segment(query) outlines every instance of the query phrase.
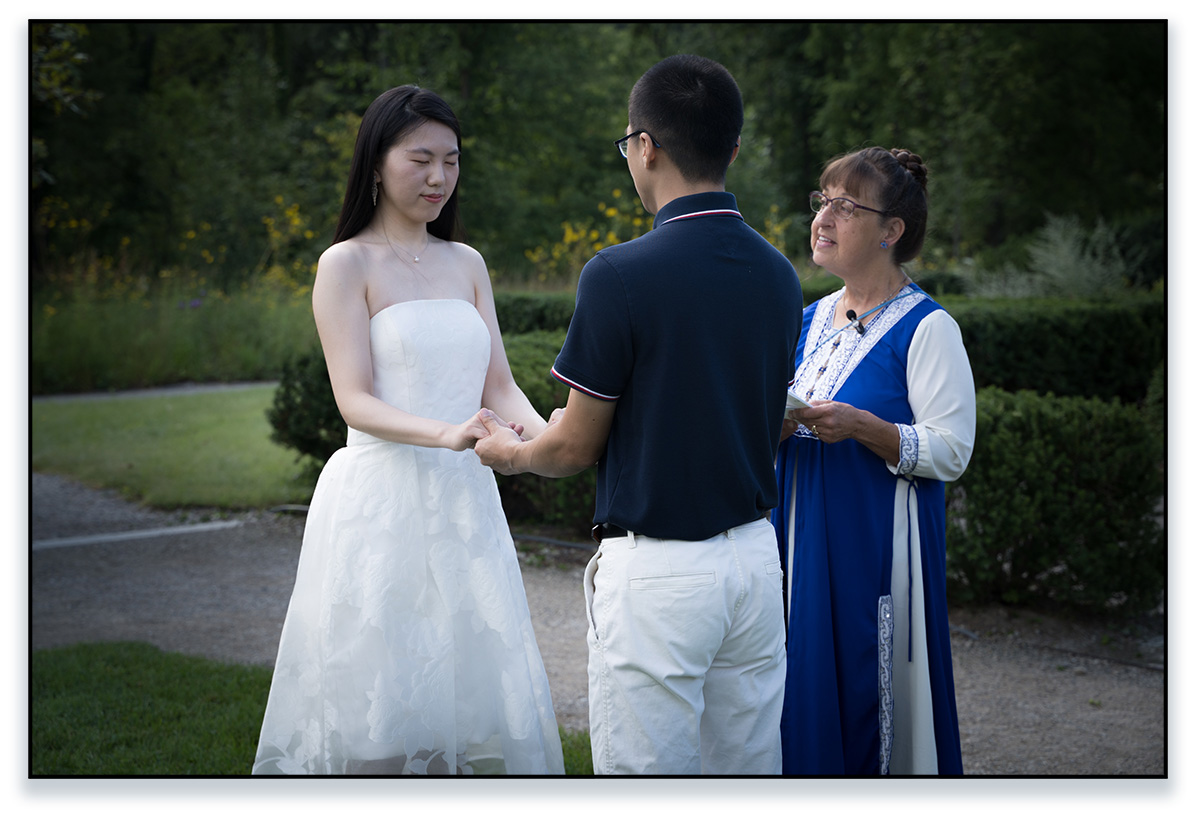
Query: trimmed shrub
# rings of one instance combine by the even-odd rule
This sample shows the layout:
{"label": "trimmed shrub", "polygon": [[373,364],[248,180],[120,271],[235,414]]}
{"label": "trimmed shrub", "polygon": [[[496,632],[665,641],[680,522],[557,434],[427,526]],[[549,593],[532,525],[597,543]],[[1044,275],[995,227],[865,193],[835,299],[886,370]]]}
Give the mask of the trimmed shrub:
{"label": "trimmed shrub", "polygon": [[575,292],[509,292],[499,291],[494,294],[494,299],[499,327],[506,340],[511,336],[541,330],[567,329],[575,307]]}
{"label": "trimmed shrub", "polygon": [[1028,390],[1065,396],[1116,398],[1128,403],[1142,402],[1155,368],[1164,360],[1166,351],[1166,306],[1162,293],[1131,295],[1118,302],[1084,302],[1055,299],[1018,300],[1004,299],[948,299],[943,302],[960,326],[977,387],[995,386],[1008,391]]}
{"label": "trimmed shrub", "polygon": [[298,452],[298,460],[311,456],[319,470],[334,452],[346,444],[347,427],[336,405],[322,351],[317,347],[286,362],[283,366],[280,381],[266,414],[272,429],[270,440]]}
{"label": "trimmed shrub", "polygon": [[[595,506],[596,471],[594,467],[574,476],[554,479],[528,474],[496,477],[508,519],[516,522],[531,521],[576,529],[585,534],[590,528]],[[546,419],[555,408],[565,407],[569,389],[550,374],[551,368],[567,334],[564,330],[540,331],[505,337],[506,353],[515,379],[537,411]]]}
{"label": "trimmed shrub", "polygon": [[562,330],[541,330],[520,334],[504,335],[505,351],[515,380],[537,411],[545,418],[556,408],[564,407],[569,393],[567,386],[551,376],[550,371],[565,339],[566,331]]}
{"label": "trimmed shrub", "polygon": [[939,301],[947,296],[961,296],[967,292],[967,280],[961,272],[953,268],[939,268],[927,271],[923,270],[912,274],[912,278],[919,287]]}
{"label": "trimmed shrub", "polygon": [[1059,603],[1094,612],[1147,609],[1160,603],[1165,578],[1165,534],[1156,510],[1162,498],[1161,447],[1137,407],[1116,402],[1072,397],[1041,396],[1031,391],[1012,393],[988,387],[977,394],[977,439],[971,463],[964,476],[947,488],[947,584],[953,602]]}

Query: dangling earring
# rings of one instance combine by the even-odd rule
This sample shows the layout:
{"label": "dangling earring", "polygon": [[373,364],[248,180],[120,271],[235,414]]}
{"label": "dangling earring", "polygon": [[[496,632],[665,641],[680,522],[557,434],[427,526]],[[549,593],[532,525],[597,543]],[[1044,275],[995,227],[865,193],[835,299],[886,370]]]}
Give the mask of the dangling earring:
{"label": "dangling earring", "polygon": [[888,248],[888,244],[885,240],[880,243],[881,248],[886,249]]}
{"label": "dangling earring", "polygon": [[377,182],[373,177],[371,191],[372,197],[373,207],[377,206],[377,197],[378,191]]}

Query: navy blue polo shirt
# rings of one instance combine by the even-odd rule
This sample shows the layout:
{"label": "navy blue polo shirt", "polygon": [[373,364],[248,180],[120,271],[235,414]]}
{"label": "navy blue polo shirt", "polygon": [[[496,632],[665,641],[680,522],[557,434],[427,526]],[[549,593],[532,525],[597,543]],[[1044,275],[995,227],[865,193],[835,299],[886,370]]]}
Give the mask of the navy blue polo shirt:
{"label": "navy blue polo shirt", "polygon": [[764,515],[778,503],[774,463],[796,345],[801,330],[803,301],[797,275],[789,261],[741,219],[733,194],[720,192],[684,196],[669,203],[657,213],[652,231],[634,240],[601,251],[585,265],[579,280],[576,309],[552,373],[565,384],[588,395],[617,403],[610,435],[598,468],[595,522],[612,524],[655,538],[701,540]]}

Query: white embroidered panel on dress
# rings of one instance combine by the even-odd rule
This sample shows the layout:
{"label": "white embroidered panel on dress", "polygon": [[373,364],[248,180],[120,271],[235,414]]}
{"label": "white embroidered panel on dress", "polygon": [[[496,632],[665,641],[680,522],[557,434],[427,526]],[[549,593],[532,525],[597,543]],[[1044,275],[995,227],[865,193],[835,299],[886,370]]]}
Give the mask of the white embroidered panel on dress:
{"label": "white embroidered panel on dress", "polygon": [[860,334],[852,328],[847,328],[833,338],[829,337],[839,326],[834,326],[834,310],[845,288],[822,299],[818,304],[805,345],[805,357],[795,374],[794,384],[797,395],[811,399],[832,399],[854,370],[879,340],[921,301],[929,297],[908,285],[897,298],[881,310],[879,315],[869,320],[864,334]]}
{"label": "white embroidered panel on dress", "polygon": [[893,640],[895,631],[893,597],[889,595],[879,597],[877,608],[879,721],[880,743],[879,757],[881,774],[885,775],[889,774],[894,735],[893,653]]}

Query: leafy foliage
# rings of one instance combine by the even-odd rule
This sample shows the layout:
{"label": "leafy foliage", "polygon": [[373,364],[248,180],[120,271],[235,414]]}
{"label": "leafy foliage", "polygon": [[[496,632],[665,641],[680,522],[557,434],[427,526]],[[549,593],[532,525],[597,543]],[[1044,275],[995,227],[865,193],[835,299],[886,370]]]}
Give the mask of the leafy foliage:
{"label": "leafy foliage", "polygon": [[507,340],[511,336],[542,330],[564,330],[568,327],[575,308],[575,295],[571,292],[532,292],[498,291],[493,295],[499,327]]}
{"label": "leafy foliage", "polygon": [[[1067,22],[930,23],[925,21],[902,23],[815,23],[805,43],[807,57],[823,68],[822,79],[813,82],[812,132],[817,136],[818,159],[867,144],[902,145],[920,153],[931,166],[931,241],[948,245],[950,257],[969,256],[1012,237],[1032,234],[1044,213],[1075,213],[1088,225],[1103,215],[1111,224],[1161,206],[1164,181],[1164,97],[1159,93],[1166,75],[1165,26],[1136,26],[1118,31]],[[1122,120],[1150,126],[1127,139],[1115,138],[1112,130]],[[1127,63],[1137,53],[1137,65]]]}
{"label": "leafy foliage", "polygon": [[[1140,269],[1148,250],[1126,242],[1100,218],[1090,233],[1083,228],[1078,217],[1047,215],[1046,224],[1038,230],[1027,246],[1028,266],[1024,268],[1009,261],[997,272],[977,271],[969,289],[971,295],[989,297],[1060,297],[1074,299],[1117,298],[1145,279]],[[1132,256],[1122,250],[1123,246],[1133,247]]]}
{"label": "leafy foliage", "polygon": [[[290,287],[284,280],[265,277],[226,293],[200,277],[185,277],[164,269],[155,283],[127,275],[103,277],[86,267],[69,287],[74,291],[69,299],[36,301],[32,306],[30,341],[30,390],[35,394],[140,388],[191,382],[272,380],[279,377],[281,364],[293,351],[311,346],[316,338],[308,286]],[[103,288],[96,281],[107,279]]]}
{"label": "leafy foliage", "polygon": [[285,363],[280,381],[266,415],[272,429],[271,440],[314,460],[321,467],[334,452],[346,444],[347,428],[336,403],[323,353],[319,348],[314,348]]}
{"label": "leafy foliage", "polygon": [[1153,372],[1142,408],[1148,427],[1157,442],[1156,450],[1165,454],[1166,430],[1167,425],[1166,406],[1166,363],[1162,362]]}
{"label": "leafy foliage", "polygon": [[1166,355],[1166,305],[1161,293],[1132,295],[1119,302],[1078,301],[1059,299],[1013,300],[951,299],[943,300],[961,328],[977,387],[994,386],[1010,391],[1025,389],[1071,396],[1114,398],[1133,403],[1142,401],[1151,377]]}
{"label": "leafy foliage", "polygon": [[[405,82],[437,89],[456,108],[464,127],[462,207],[469,238],[503,279],[528,282],[541,273],[569,285],[572,265],[551,273],[533,270],[526,251],[548,255],[564,236],[563,223],[608,235],[596,216],[596,203],[629,183],[627,167],[610,143],[626,126],[626,95],[641,72],[668,53],[699,52],[724,62],[738,78],[747,107],[740,153],[728,176],[747,219],[796,257],[806,249],[807,196],[829,156],[866,144],[904,145],[921,153],[932,167],[930,255],[966,258],[1032,235],[1043,213],[1074,214],[1087,226],[1103,221],[1148,253],[1144,284],[1162,276],[1165,139],[1165,23],[1156,20],[1113,26],[1103,22],[727,22],[584,23],[564,22],[104,22],[36,25],[33,30],[34,84],[29,118],[34,151],[32,290],[44,288],[46,273],[97,257],[150,272],[192,263],[202,249],[186,238],[205,224],[211,283],[227,289],[274,266],[309,270],[331,237],[359,116],[379,92]],[[303,217],[305,231],[275,245],[262,220],[277,213],[276,197]]]}
{"label": "leafy foliage", "polygon": [[[589,531],[595,507],[596,468],[592,467],[574,476],[554,479],[528,474],[496,477],[507,515],[515,522],[534,520],[540,523],[565,526],[582,533]],[[545,418],[556,408],[564,407],[569,392],[566,386],[551,375],[550,370],[565,338],[565,330],[540,330],[505,338],[506,351],[516,380],[538,412]]]}
{"label": "leafy foliage", "polygon": [[1161,447],[1136,407],[1115,402],[987,388],[977,395],[978,426],[971,464],[961,479],[949,486],[947,496],[947,575],[951,597],[959,601],[1011,603],[1054,602],[1097,612],[1122,608],[1143,610],[1160,604],[1165,576],[1165,533],[1155,511],[1162,496]]}
{"label": "leafy foliage", "polygon": [[551,376],[550,371],[565,339],[565,329],[557,330],[537,330],[505,337],[506,352],[515,379],[537,411],[545,418],[556,408],[564,407],[569,393],[567,386]]}

